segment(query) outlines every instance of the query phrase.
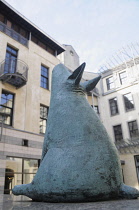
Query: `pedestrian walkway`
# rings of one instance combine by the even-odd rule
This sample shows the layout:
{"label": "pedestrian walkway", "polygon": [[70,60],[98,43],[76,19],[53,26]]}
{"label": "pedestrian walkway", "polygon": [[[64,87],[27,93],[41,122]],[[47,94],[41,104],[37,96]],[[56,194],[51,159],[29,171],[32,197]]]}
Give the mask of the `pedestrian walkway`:
{"label": "pedestrian walkway", "polygon": [[4,195],[0,195],[0,210],[139,210],[139,199],[131,200],[120,200],[108,201],[98,202],[80,203],[50,203],[36,202],[32,202],[31,199],[30,199],[25,196]]}

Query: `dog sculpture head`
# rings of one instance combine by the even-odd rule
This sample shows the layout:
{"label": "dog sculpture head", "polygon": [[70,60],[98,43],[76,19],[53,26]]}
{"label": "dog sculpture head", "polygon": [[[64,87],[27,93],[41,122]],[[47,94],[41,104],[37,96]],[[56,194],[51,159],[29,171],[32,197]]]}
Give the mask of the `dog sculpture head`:
{"label": "dog sculpture head", "polygon": [[75,71],[71,73],[63,64],[60,64],[54,68],[53,72],[53,76],[52,78],[54,86],[57,86],[51,89],[57,90],[60,89],[62,90],[62,86],[70,91],[71,90],[73,92],[78,92],[82,94],[85,94],[85,92],[88,92],[94,89],[101,77],[101,76],[96,77],[93,79],[88,81],[82,82],[81,81],[82,77],[85,67],[86,64],[84,63],[80,65]]}

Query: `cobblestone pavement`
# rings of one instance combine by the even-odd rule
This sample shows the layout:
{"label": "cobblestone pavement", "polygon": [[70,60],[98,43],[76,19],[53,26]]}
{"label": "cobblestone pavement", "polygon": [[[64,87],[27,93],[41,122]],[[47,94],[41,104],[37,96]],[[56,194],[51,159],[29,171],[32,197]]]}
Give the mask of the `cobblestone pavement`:
{"label": "cobblestone pavement", "polygon": [[24,196],[4,195],[0,195],[0,210],[122,210],[139,210],[139,199],[131,200],[120,200],[108,201],[98,202],[80,203],[49,203],[37,202],[33,202],[28,198]]}

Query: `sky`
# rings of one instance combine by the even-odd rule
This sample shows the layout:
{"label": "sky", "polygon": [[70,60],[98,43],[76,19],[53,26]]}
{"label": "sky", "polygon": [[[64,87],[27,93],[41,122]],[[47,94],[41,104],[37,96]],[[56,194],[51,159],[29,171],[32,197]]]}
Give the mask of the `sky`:
{"label": "sky", "polygon": [[54,39],[61,44],[68,44],[72,46],[80,57],[80,63],[86,62],[86,71],[97,72],[106,60],[114,54],[120,49],[125,46],[139,42],[139,0],[22,0],[7,0],[7,2],[19,12],[27,18]]}

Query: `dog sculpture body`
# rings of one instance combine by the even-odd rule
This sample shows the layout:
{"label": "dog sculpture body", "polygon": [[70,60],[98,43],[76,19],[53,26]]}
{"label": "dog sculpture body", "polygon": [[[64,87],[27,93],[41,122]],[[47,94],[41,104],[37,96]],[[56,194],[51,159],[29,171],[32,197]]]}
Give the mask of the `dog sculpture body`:
{"label": "dog sculpture body", "polygon": [[56,202],[75,202],[107,200],[111,199],[126,198],[135,198],[139,196],[139,192],[134,188],[132,188],[123,184],[122,179],[120,162],[117,151],[114,144],[109,137],[104,127],[100,121],[99,118],[92,108],[88,103],[86,99],[85,92],[93,89],[101,77],[98,77],[90,81],[80,83],[82,75],[84,70],[85,64],[81,64],[72,74],[64,65],[60,64],[54,68],[52,78],[52,84],[51,99],[46,132],[43,147],[41,164],[31,184],[15,186],[12,191],[16,195],[25,195],[31,198],[35,201]]}

